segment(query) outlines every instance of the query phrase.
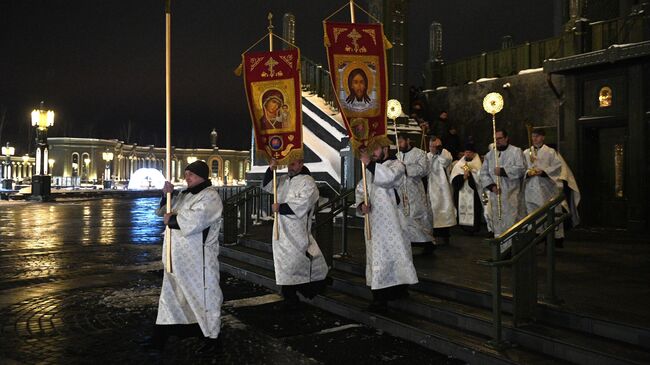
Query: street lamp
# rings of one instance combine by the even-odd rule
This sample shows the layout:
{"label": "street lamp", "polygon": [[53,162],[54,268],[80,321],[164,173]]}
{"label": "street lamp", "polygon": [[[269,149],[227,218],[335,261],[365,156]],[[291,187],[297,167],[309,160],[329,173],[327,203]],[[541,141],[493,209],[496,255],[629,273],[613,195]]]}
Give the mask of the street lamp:
{"label": "street lamp", "polygon": [[3,179],[1,184],[3,189],[11,190],[13,181],[12,176],[12,171],[11,158],[15,153],[15,148],[10,146],[8,141],[5,147],[4,145],[1,150],[2,153],[5,157],[5,165],[3,168],[3,175],[4,179]]}
{"label": "street lamp", "polygon": [[37,145],[35,157],[36,168],[35,173],[32,179],[32,192],[31,199],[38,200],[48,200],[51,192],[51,177],[49,174],[48,166],[49,147],[47,141],[47,128],[54,126],[54,111],[45,109],[44,102],[41,102],[40,107],[32,111],[31,116],[32,126],[37,129]]}
{"label": "street lamp", "polygon": [[106,189],[110,189],[112,184],[111,175],[111,161],[113,160],[114,156],[115,155],[111,152],[107,151],[102,153],[102,159],[106,162],[104,174],[104,188]]}

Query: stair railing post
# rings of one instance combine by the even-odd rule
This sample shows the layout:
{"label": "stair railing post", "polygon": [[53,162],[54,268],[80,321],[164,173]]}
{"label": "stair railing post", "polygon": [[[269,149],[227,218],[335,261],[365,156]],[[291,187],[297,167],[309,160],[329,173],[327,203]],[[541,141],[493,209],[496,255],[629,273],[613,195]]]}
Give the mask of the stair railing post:
{"label": "stair railing post", "polygon": [[242,236],[246,235],[248,230],[249,212],[248,207],[249,197],[250,191],[246,191],[244,194],[244,198],[243,213],[244,217],[243,218],[243,229]]}
{"label": "stair railing post", "polygon": [[347,213],[348,206],[347,201],[347,194],[343,199],[342,215],[341,238],[341,248],[342,250],[340,254],[341,257],[345,257],[348,255],[347,250],[348,243],[347,240]]}
{"label": "stair railing post", "polygon": [[[553,303],[557,302],[555,287],[555,234],[555,230],[551,230],[547,235],[546,240],[547,259],[546,282],[546,292],[545,296],[546,301]],[[553,206],[547,211],[546,226],[549,227],[553,225],[555,220],[555,207]]]}
{"label": "stair railing post", "polygon": [[[493,336],[492,346],[496,348],[500,348],[502,344],[501,299],[501,266],[492,266],[492,294],[493,322]],[[492,257],[494,261],[500,260],[500,242],[497,241],[491,245],[492,251]]]}

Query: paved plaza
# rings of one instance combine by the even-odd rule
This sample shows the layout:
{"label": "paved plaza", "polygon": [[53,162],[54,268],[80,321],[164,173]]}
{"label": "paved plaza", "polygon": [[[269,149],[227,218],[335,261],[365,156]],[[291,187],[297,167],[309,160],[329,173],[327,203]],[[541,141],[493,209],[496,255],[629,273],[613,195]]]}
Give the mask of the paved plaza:
{"label": "paved plaza", "polygon": [[155,319],[162,272],[160,261],[162,221],[152,214],[159,200],[155,198],[120,199],[116,198],[94,199],[64,199],[53,203],[0,202],[0,364],[145,364],[152,363],[284,364],[457,364],[456,360],[309,306],[298,312],[281,311],[279,296],[267,289],[224,275],[221,280],[224,298],[222,334],[225,350],[223,354],[196,355],[199,342],[195,339],[172,339],[162,355],[147,352],[138,342],[150,334]]}

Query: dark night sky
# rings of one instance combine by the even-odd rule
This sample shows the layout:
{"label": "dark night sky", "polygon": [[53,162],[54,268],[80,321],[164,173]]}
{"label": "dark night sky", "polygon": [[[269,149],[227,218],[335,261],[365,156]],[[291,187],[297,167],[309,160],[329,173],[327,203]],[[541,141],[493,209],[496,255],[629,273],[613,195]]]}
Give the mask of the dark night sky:
{"label": "dark night sky", "polygon": [[[6,107],[7,122],[0,138],[3,145],[8,140],[19,147],[18,153],[23,154],[30,135],[29,113],[41,100],[57,112],[56,123],[49,136],[70,136],[126,139],[126,125],[132,121],[131,143],[164,145],[164,0],[0,0],[0,106]],[[240,53],[266,32],[266,15],[269,10],[274,13],[276,31],[281,32],[281,16],[290,11],[297,17],[296,38],[303,55],[319,62],[326,60],[322,37],[322,20],[346,1],[268,0],[221,0],[217,1],[173,0],[172,35],[172,100],[173,144],[180,147],[203,147],[209,144],[208,134],[214,126],[219,131],[219,145],[223,148],[247,148],[250,134],[250,123],[241,80],[231,72],[240,63]],[[411,0],[409,18],[409,76],[412,84],[419,84],[423,64],[427,57],[429,23],[435,19],[443,24],[443,57],[448,61],[499,48],[501,35],[512,34],[516,43],[552,37],[552,7],[544,1],[498,0],[474,0],[452,1]]]}

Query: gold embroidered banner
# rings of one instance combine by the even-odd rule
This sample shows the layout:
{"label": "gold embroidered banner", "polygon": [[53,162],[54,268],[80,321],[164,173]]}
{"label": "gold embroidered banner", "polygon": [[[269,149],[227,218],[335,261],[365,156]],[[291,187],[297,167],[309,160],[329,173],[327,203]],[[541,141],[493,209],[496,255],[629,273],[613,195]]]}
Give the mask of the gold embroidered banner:
{"label": "gold embroidered banner", "polygon": [[257,151],[271,158],[278,160],[278,164],[286,164],[302,156],[302,127],[300,65],[300,55],[298,49],[280,51],[244,53],[242,63],[245,87],[249,109],[255,134],[255,139]]}
{"label": "gold embroidered banner", "polygon": [[383,26],[379,23],[372,24],[352,23],[338,23],[324,22],[325,42],[331,80],[353,149],[357,154],[359,149],[368,148],[374,148],[375,143],[390,144],[387,135],[386,109],[388,87],[385,56],[385,46],[390,49],[390,44],[384,41]]}

